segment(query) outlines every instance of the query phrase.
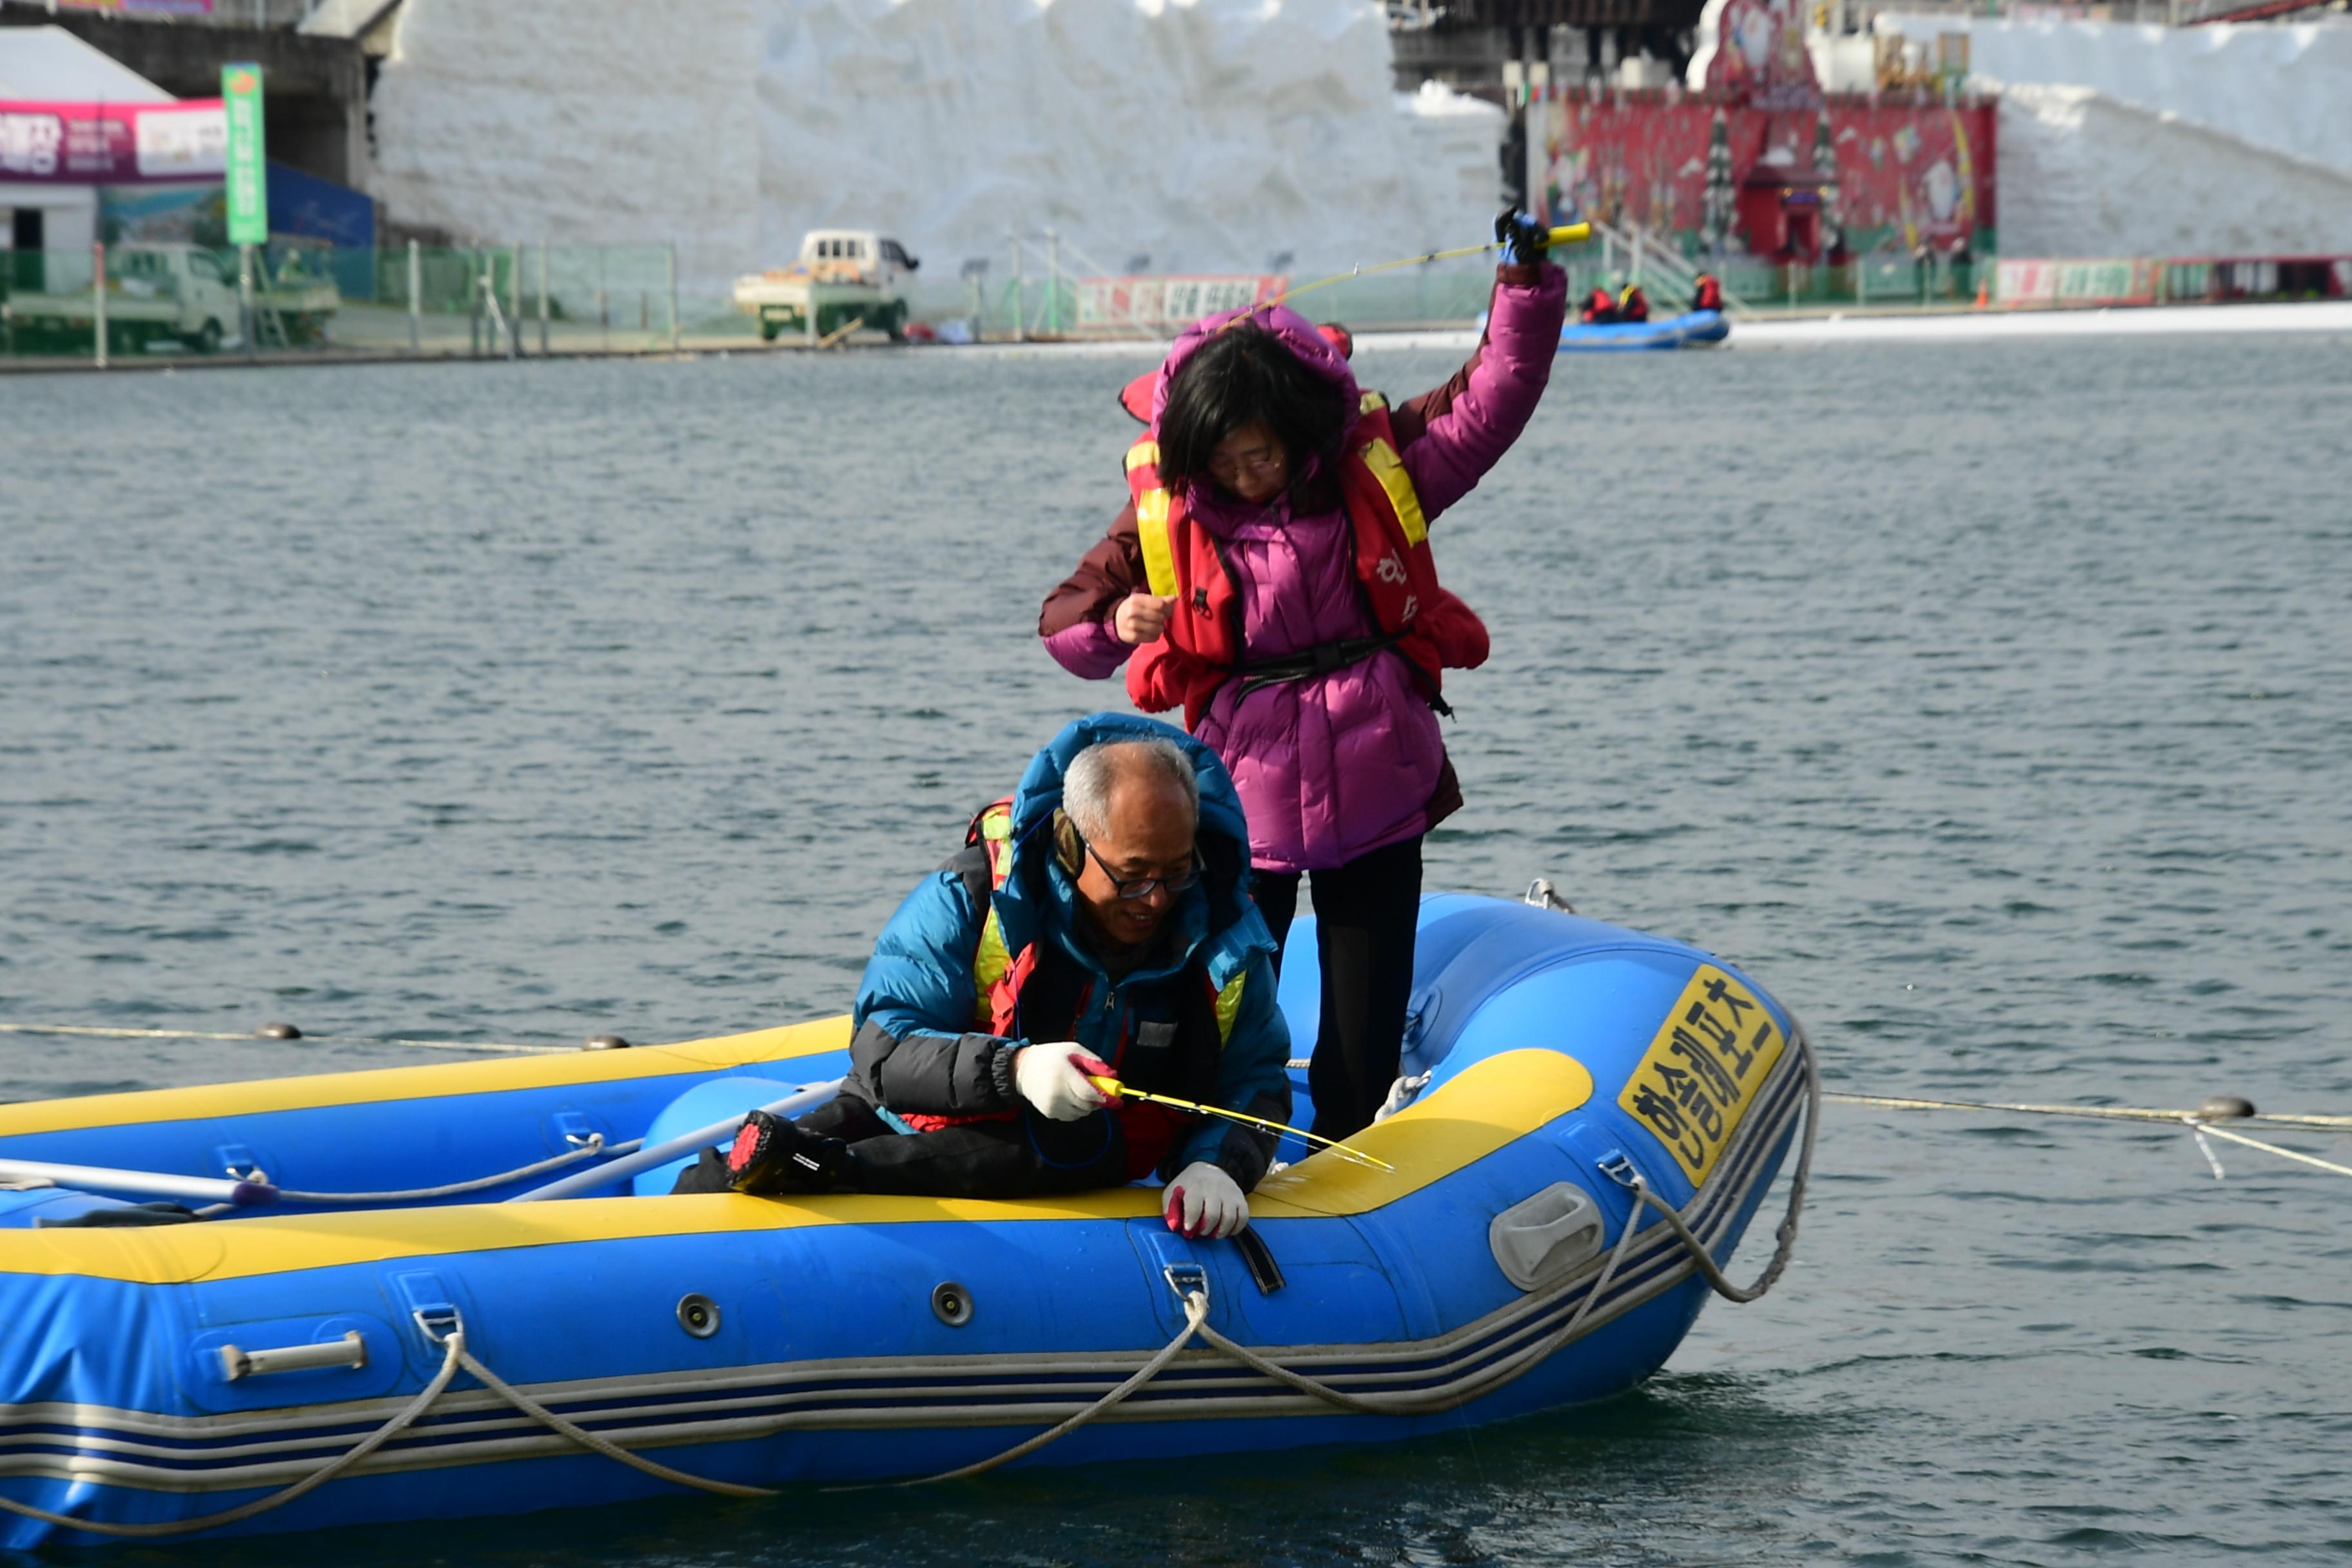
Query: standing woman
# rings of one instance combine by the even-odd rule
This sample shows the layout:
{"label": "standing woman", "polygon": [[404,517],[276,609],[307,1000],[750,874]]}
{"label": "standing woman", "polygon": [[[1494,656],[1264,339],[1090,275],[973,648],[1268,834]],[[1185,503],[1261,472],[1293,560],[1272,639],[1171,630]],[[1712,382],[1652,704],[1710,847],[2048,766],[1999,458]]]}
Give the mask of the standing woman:
{"label": "standing woman", "polygon": [[1518,437],[1547,384],[1566,310],[1566,276],[1546,259],[1540,226],[1508,216],[1486,334],[1471,360],[1444,385],[1396,409],[1359,390],[1346,357],[1347,336],[1277,306],[1204,319],[1181,336],[1158,372],[1130,385],[1124,402],[1152,426],[1126,457],[1131,504],[1043,606],[1039,629],[1055,658],[1079,677],[1105,679],[1129,660],[1129,692],[1146,712],[1182,706],[1185,726],[1225,762],[1247,813],[1256,900],[1279,945],[1286,940],[1303,874],[1312,875],[1321,977],[1322,1018],[1308,1075],[1318,1135],[1341,1139],[1370,1123],[1395,1079],[1412,979],[1424,834],[1462,800],[1438,728],[1442,668],[1475,667],[1488,651],[1485,626],[1437,583],[1426,523],[1466,494]]}

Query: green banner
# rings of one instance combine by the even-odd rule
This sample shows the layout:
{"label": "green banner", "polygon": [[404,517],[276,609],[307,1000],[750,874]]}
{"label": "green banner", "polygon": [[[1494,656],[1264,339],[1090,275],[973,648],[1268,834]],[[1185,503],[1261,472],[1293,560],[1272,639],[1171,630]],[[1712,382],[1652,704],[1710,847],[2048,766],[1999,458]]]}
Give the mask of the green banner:
{"label": "green banner", "polygon": [[234,245],[263,245],[268,241],[265,163],[262,74],[257,64],[234,63],[222,67],[221,79],[226,126],[226,177],[228,241]]}

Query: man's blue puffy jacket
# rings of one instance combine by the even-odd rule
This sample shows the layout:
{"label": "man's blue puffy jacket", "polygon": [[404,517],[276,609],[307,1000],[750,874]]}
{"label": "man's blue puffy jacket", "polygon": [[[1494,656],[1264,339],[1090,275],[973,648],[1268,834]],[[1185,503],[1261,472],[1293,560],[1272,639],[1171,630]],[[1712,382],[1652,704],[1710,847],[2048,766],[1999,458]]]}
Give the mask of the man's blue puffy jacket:
{"label": "man's blue puffy jacket", "polygon": [[[1013,872],[992,897],[1008,952],[1017,954],[1032,942],[1048,945],[1075,985],[1078,1012],[1066,1033],[1059,1019],[1023,1018],[1042,1040],[1075,1039],[1146,1088],[1171,1089],[1142,1075],[1138,1030],[1203,1016],[1202,970],[1213,991],[1243,977],[1229,1034],[1193,1098],[1275,1121],[1289,1120],[1288,1029],[1276,1004],[1271,934],[1249,896],[1247,826],[1229,774],[1213,752],[1171,725],[1139,716],[1102,712],[1071,723],[1031,761],[1013,801]],[[963,873],[951,866],[929,876],[907,897],[878,939],[854,1005],[851,1092],[897,1115],[987,1117],[1022,1109],[1012,1078],[1012,1053],[1028,1041],[987,1034],[972,971],[987,913]],[[1164,958],[1114,981],[1080,933],[1073,879],[1054,853],[1054,824],[1067,764],[1096,742],[1150,737],[1172,740],[1193,759],[1200,788],[1198,846],[1206,869],[1166,918],[1171,940]],[[1246,1191],[1265,1173],[1274,1140],[1219,1119],[1190,1120],[1159,1167],[1163,1177],[1196,1160],[1218,1163]],[[1201,1050],[1198,1023],[1184,1027],[1189,1049]],[[1108,1115],[1100,1116],[1105,1138],[1116,1136]]]}

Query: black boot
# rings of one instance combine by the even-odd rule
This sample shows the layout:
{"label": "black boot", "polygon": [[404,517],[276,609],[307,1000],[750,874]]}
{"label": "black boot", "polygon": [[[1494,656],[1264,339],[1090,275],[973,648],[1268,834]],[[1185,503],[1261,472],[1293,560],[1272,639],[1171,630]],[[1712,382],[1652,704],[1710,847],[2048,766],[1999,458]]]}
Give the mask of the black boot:
{"label": "black boot", "polygon": [[816,1194],[836,1190],[845,1185],[848,1171],[845,1144],[840,1140],[807,1132],[790,1121],[756,1109],[749,1113],[730,1151],[726,1161],[730,1187],[736,1192],[760,1195],[785,1193]]}

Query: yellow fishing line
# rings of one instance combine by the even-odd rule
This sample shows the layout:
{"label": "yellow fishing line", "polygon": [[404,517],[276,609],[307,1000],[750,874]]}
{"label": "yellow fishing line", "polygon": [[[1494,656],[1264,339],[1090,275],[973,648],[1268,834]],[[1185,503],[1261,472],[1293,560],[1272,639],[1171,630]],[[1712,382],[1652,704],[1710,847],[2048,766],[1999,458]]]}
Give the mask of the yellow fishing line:
{"label": "yellow fishing line", "polygon": [[1393,1174],[1395,1167],[1338,1141],[1330,1140],[1274,1121],[1175,1097],[1131,1089],[1112,1077],[1090,1075],[1087,1081],[1108,1095],[1158,1104],[1193,1113],[1214,1116],[1278,1132],[1291,1134],[1330,1151],[1353,1163]]}
{"label": "yellow fishing line", "polygon": [[[1355,268],[1292,289],[1255,309],[1265,310],[1285,303],[1295,297],[1348,279],[1399,268],[1481,254],[1499,248],[1505,242],[1498,240],[1481,245],[1437,251]],[[1551,228],[1547,235],[1547,247],[1561,247],[1582,243],[1591,238],[1591,224],[1582,222]]]}

